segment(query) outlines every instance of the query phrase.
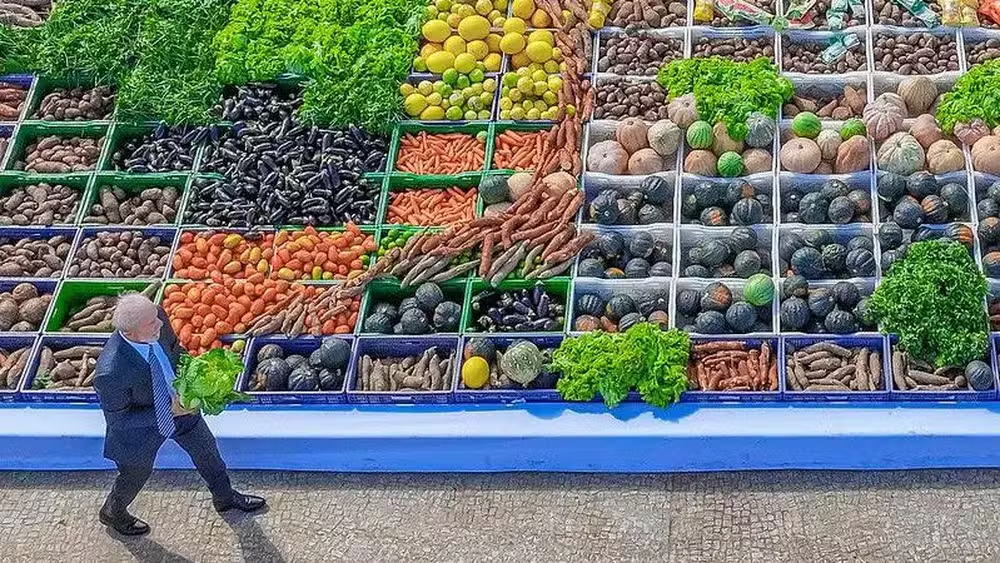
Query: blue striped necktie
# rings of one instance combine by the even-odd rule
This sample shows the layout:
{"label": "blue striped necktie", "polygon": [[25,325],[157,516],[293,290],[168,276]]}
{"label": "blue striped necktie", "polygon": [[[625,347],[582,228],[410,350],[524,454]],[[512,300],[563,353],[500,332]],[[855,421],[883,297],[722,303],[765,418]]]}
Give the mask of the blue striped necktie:
{"label": "blue striped necktie", "polygon": [[150,344],[147,360],[151,370],[153,387],[154,403],[157,424],[160,434],[165,437],[170,437],[175,432],[176,428],[171,407],[171,398],[169,389],[164,374],[162,367],[157,359],[152,347],[154,344]]}

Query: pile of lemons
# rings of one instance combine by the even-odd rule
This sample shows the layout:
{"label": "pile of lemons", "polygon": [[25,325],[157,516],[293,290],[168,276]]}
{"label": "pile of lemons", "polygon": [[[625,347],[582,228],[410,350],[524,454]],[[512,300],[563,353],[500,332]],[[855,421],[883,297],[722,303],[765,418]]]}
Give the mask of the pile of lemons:
{"label": "pile of lemons", "polygon": [[501,80],[501,93],[499,118],[505,120],[555,120],[558,113],[558,92],[562,89],[563,79],[557,74],[548,73],[537,63],[532,63],[515,71],[504,74]]}
{"label": "pile of lemons", "polygon": [[[533,8],[532,0],[515,0],[515,15],[505,21],[503,27],[504,33],[499,45],[502,52],[511,57],[511,66],[515,69],[526,67],[534,63],[544,65],[547,71],[551,73],[559,72],[562,67],[561,63],[563,56],[560,49],[554,45],[554,36],[551,31],[544,29],[537,29],[528,33],[526,21],[517,15],[516,8],[519,2],[526,2]],[[539,10],[534,13],[545,13]]]}
{"label": "pile of lemons", "polygon": [[409,117],[423,121],[433,121],[486,120],[490,119],[493,101],[497,86],[496,79],[486,78],[482,70],[476,69],[466,74],[460,73],[453,68],[444,70],[440,79],[435,81],[423,80],[416,84],[404,83],[400,86],[400,92],[404,99],[404,111]]}
{"label": "pile of lemons", "polygon": [[414,71],[441,74],[448,69],[453,69],[462,74],[467,74],[477,69],[487,72],[496,72],[500,70],[502,58],[500,47],[501,35],[490,30],[504,26],[507,0],[434,0],[426,9],[426,20],[421,29],[423,43],[418,55],[413,61]]}

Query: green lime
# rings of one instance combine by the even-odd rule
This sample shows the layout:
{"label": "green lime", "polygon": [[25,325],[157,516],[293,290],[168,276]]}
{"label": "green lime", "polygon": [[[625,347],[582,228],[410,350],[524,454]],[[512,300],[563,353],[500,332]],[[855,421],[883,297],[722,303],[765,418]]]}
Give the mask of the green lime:
{"label": "green lime", "polygon": [[489,78],[483,81],[483,87],[484,91],[491,92],[496,92],[496,80],[492,78]]}
{"label": "green lime", "polygon": [[488,92],[484,92],[479,95],[479,99],[480,99],[484,107],[488,107],[492,104],[493,98],[493,94]]}
{"label": "green lime", "polygon": [[449,97],[449,102],[451,106],[461,106],[465,103],[466,97],[462,93],[458,92],[453,92]]}
{"label": "green lime", "polygon": [[469,77],[464,75],[460,75],[456,81],[455,87],[463,89],[469,87],[471,84]]}
{"label": "green lime", "polygon": [[489,120],[491,116],[491,112],[487,109],[483,109],[478,112],[478,119],[483,120]]}
{"label": "green lime", "polygon": [[482,69],[477,68],[470,72],[469,79],[474,83],[481,83],[485,79],[485,75]]}
{"label": "green lime", "polygon": [[469,110],[465,112],[464,116],[465,120],[471,121],[476,120],[477,116],[478,116],[477,112],[472,110]]}
{"label": "green lime", "polygon": [[460,76],[456,69],[450,68],[444,71],[442,75],[442,80],[450,86],[454,86],[456,84],[459,77]]}
{"label": "green lime", "polygon": [[502,83],[504,87],[512,88],[516,86],[518,81],[519,75],[516,73],[505,73],[502,79]]}
{"label": "green lime", "polygon": [[447,84],[443,84],[435,90],[439,94],[444,98],[446,98],[452,94],[453,90],[452,86]]}

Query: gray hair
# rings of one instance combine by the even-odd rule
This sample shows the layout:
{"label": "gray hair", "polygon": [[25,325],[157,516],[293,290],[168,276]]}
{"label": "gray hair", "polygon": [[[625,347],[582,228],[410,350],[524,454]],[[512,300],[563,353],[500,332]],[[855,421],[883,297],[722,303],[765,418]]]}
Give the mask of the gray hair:
{"label": "gray hair", "polygon": [[140,293],[128,293],[120,296],[117,301],[112,320],[113,326],[118,330],[124,333],[130,333],[137,329],[143,322],[151,311],[156,315],[156,306],[149,298]]}

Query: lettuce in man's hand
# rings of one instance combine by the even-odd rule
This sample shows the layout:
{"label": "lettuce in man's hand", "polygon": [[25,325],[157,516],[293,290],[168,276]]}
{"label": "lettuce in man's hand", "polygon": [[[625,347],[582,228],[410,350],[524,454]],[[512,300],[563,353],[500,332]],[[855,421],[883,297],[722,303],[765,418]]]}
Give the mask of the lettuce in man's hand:
{"label": "lettuce in man's hand", "polygon": [[200,410],[206,414],[216,415],[222,412],[228,404],[241,400],[246,400],[248,395],[234,391],[236,380],[245,367],[238,355],[228,350],[218,348],[198,356],[191,356],[185,353],[181,356],[173,386],[178,394],[179,401],[182,407],[189,410]]}

